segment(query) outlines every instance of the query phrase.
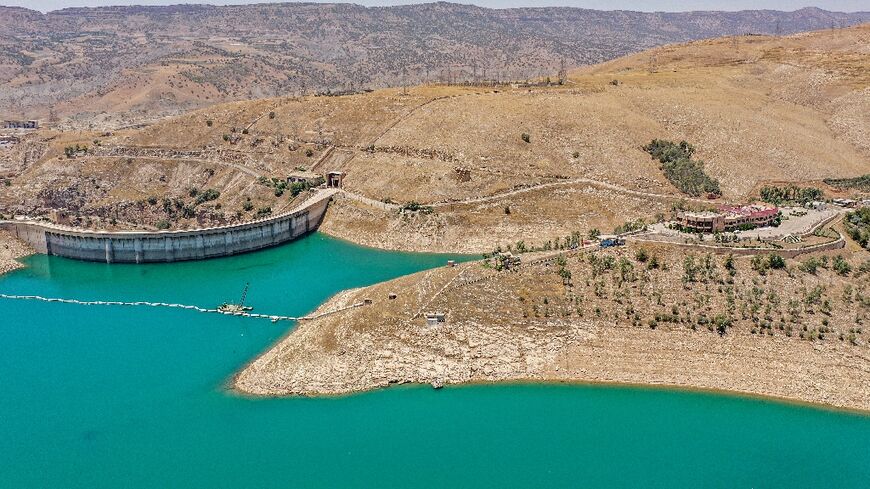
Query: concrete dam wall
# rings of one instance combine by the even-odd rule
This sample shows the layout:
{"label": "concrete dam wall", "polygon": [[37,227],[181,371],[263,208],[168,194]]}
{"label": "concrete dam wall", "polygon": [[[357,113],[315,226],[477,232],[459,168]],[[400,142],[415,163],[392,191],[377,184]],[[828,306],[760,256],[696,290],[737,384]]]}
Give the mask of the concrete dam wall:
{"label": "concrete dam wall", "polygon": [[181,231],[145,232],[107,232],[82,230],[33,221],[0,221],[0,226],[31,245],[37,252],[80,260],[110,263],[137,263],[170,262],[229,256],[270,247],[291,241],[317,229],[321,222],[334,191],[322,191],[290,212],[261,220],[237,225]]}

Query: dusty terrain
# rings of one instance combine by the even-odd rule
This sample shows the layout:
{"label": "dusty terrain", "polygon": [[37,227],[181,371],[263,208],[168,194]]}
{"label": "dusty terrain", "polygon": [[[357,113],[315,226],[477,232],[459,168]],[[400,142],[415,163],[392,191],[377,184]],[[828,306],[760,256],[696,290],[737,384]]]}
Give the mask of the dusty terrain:
{"label": "dusty terrain", "polygon": [[65,127],[113,129],[227,101],[305,93],[346,91],[438,81],[454,83],[528,79],[549,74],[554,77],[562,65],[570,67],[599,62],[659,45],[739,33],[789,33],[854,25],[870,18],[870,14],[829,12],[812,8],[789,12],[770,11],[658,13],[612,12],[568,8],[492,9],[441,2],[421,5],[367,8],[359,5],[298,3],[227,6],[194,5],[69,8],[44,14],[23,8],[0,7],[0,118],[38,118]]}
{"label": "dusty terrain", "polygon": [[9,233],[0,229],[0,275],[1,275],[16,269],[21,268],[21,264],[16,260],[32,253],[32,251],[23,243],[9,234]]}
{"label": "dusty terrain", "polygon": [[[107,228],[180,228],[246,220],[288,207],[295,198],[275,186],[294,171],[345,171],[344,196],[330,207],[322,231],[363,244],[392,249],[480,253],[499,248],[539,247],[613,229],[631,220],[657,221],[676,205],[703,207],[716,202],[682,195],[641,147],[654,138],[691,142],[709,174],[721,182],[722,203],[752,200],[764,182],[816,182],[822,179],[855,177],[870,172],[870,25],[784,37],[745,36],[669,46],[570,73],[564,84],[502,85],[488,87],[429,85],[344,96],[286,97],[216,105],[142,127],[113,131],[37,131],[0,155],[0,213],[65,220],[76,226]],[[643,260],[637,246],[597,253],[571,253],[536,264],[525,254],[523,268],[510,273],[476,263],[430,271],[338,295],[320,308],[322,313],[369,297],[374,304],[304,323],[237,376],[236,388],[258,395],[337,394],[403,382],[446,383],[527,379],[655,383],[729,390],[869,410],[868,323],[870,256],[850,241],[844,251],[786,261],[786,267],[764,270],[757,258],[738,258],[732,272],[723,258],[651,243]],[[446,312],[447,323],[426,327],[422,313]]]}
{"label": "dusty terrain", "polygon": [[[233,385],[245,393],[270,396],[340,394],[402,383],[444,384],[520,380],[659,384],[721,390],[776,397],[870,411],[870,353],[866,325],[870,315],[870,253],[857,251],[846,254],[855,270],[845,277],[824,268],[815,275],[800,270],[800,262],[789,260],[787,270],[769,270],[763,275],[752,269],[750,258],[737,258],[734,276],[729,273],[721,256],[692,255],[700,271],[693,281],[685,282],[684,255],[667,248],[643,246],[649,256],[643,263],[637,259],[637,246],[606,252],[582,252],[565,255],[564,265],[557,260],[524,266],[518,271],[496,271],[477,262],[450,268],[446,267],[339,294],[318,309],[325,312],[369,298],[373,304],[298,325],[289,335],[238,374]],[[420,313],[445,312],[447,322],[429,327]],[[571,272],[569,284],[559,272],[563,267]],[[606,268],[607,255],[613,258],[614,268]],[[728,320],[722,335],[717,326]],[[652,255],[659,267],[650,269]],[[856,272],[862,262],[865,272]]]}
{"label": "dusty terrain", "polygon": [[[282,179],[297,169],[346,171],[345,190],[378,201],[431,205],[433,212],[402,213],[350,200],[332,208],[323,230],[357,242],[395,249],[481,252],[521,240],[535,246],[553,237],[596,228],[606,233],[628,220],[654,221],[684,197],[667,179],[642,147],[653,138],[691,141],[709,174],[721,181],[724,201],[748,201],[762,182],[798,182],[860,175],[870,170],[870,77],[870,25],[784,37],[743,36],[670,46],[570,73],[565,85],[477,87],[424,86],[337,97],[288,97],[218,105],[141,128],[112,132],[42,132],[28,137],[29,158],[15,157],[3,164],[12,186],[0,194],[0,213],[50,217],[58,209],[74,214],[76,222],[149,227],[166,218],[177,228],[249,219],[261,208],[279,209],[289,205],[289,195],[273,196],[273,188],[256,183],[259,176]],[[169,215],[147,198],[187,199],[181,206],[193,206],[189,190],[219,190],[219,200]],[[89,152],[68,159],[63,152],[71,144],[89,145]]]}

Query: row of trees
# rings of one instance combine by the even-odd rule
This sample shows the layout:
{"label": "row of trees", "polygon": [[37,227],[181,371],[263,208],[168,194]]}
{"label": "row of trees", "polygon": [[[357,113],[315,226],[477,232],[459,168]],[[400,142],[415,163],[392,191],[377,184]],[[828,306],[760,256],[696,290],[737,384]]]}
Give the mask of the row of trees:
{"label": "row of trees", "polygon": [[822,199],[824,194],[821,189],[813,187],[799,187],[792,184],[787,186],[763,186],[760,192],[761,199],[766,202],[778,205],[789,203],[804,204]]}

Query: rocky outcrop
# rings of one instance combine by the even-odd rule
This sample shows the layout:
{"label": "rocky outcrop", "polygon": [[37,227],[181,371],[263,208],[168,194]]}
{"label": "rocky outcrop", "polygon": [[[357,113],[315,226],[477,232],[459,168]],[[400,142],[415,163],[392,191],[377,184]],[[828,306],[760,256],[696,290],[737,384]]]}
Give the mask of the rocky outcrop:
{"label": "rocky outcrop", "polygon": [[22,267],[21,263],[16,260],[34,252],[25,244],[14,237],[4,230],[0,230],[0,275]]}

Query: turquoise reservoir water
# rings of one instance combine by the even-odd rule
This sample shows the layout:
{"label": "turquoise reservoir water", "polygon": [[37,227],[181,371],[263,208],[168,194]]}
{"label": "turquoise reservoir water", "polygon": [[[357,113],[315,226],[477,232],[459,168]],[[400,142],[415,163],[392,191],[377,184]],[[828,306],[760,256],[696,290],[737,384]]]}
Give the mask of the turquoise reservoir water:
{"label": "turquoise reservoir water", "polygon": [[[0,488],[247,488],[646,487],[718,487],[727,488],[870,487],[870,417],[727,396],[633,388],[540,385],[474,386],[453,388],[403,387],[341,398],[319,399],[247,399],[224,391],[226,380],[241,366],[280,337],[289,325],[168,309],[92,307],[0,299]],[[248,300],[261,312],[290,315],[306,313],[337,291],[444,264],[446,256],[388,253],[361,248],[317,234],[283,247],[227,259],[166,265],[103,265],[39,256],[28,259],[29,268],[0,279],[0,292],[101,300],[149,300],[210,306],[237,298],[246,280],[252,282]]]}

